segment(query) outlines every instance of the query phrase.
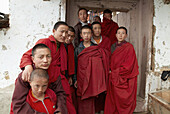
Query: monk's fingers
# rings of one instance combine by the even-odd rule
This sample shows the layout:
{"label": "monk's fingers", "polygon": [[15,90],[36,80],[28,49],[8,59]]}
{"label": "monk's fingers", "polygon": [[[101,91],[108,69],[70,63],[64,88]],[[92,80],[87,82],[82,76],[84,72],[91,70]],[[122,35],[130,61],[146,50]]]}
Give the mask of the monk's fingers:
{"label": "monk's fingers", "polygon": [[74,85],[75,87],[76,89],[77,87],[77,80]]}
{"label": "monk's fingers", "polygon": [[30,75],[32,74],[28,73],[27,78],[27,82],[30,82]]}
{"label": "monk's fingers", "polygon": [[69,84],[72,85],[73,84],[72,79],[73,78],[69,78]]}
{"label": "monk's fingers", "polygon": [[22,80],[24,81],[28,80],[25,78],[27,77],[25,72],[23,70],[22,76]]}

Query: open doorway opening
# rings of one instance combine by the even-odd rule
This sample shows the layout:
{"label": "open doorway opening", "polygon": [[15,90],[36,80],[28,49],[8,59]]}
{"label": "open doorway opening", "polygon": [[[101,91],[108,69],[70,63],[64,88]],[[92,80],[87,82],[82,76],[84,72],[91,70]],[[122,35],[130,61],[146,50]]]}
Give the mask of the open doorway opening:
{"label": "open doorway opening", "polygon": [[[88,15],[93,16],[88,18],[91,19],[96,15],[100,15],[98,16],[102,17],[102,12],[106,9],[110,9],[113,13],[113,21],[117,22],[119,26],[125,26],[128,30],[128,37],[127,41],[128,41],[133,44],[133,45],[135,49],[138,61],[139,66],[139,70],[138,81],[137,95],[142,98],[145,98],[145,89],[147,85],[146,84],[146,74],[149,69],[147,65],[148,57],[148,47],[152,47],[151,46],[149,42],[152,37],[153,15],[153,1],[141,0],[67,0],[66,4],[67,4],[66,20],[68,24],[72,26],[76,25],[78,21],[78,17],[77,13],[78,9],[82,7],[88,9],[91,13]],[[88,21],[92,23],[93,20]]]}

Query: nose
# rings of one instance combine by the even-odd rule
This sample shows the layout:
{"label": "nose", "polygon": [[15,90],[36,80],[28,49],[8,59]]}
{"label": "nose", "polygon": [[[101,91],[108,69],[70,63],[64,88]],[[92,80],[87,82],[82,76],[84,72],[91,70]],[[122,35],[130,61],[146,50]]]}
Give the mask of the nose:
{"label": "nose", "polygon": [[65,37],[69,36],[68,35],[68,33],[67,32],[63,32],[62,36]]}
{"label": "nose", "polygon": [[71,38],[71,36],[68,36],[69,41]]}
{"label": "nose", "polygon": [[38,92],[42,92],[43,88],[41,87],[39,87]]}
{"label": "nose", "polygon": [[44,57],[43,61],[46,62],[48,61],[47,57]]}

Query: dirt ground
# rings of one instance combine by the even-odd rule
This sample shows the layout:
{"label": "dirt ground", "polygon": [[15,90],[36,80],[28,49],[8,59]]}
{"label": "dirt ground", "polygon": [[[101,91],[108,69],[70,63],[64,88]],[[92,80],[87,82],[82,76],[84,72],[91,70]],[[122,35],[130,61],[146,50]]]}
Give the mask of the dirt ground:
{"label": "dirt ground", "polygon": [[0,87],[0,113],[3,114],[9,114],[11,101],[12,94],[14,89],[14,85],[11,85],[9,86],[1,89]]}

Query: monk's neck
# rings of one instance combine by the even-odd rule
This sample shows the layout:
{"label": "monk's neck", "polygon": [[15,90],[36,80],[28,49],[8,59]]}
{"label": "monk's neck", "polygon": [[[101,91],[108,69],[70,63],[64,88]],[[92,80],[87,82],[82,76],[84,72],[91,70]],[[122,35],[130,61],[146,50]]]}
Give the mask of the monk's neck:
{"label": "monk's neck", "polygon": [[43,101],[45,96],[45,94],[40,95],[42,96],[37,97],[37,96],[33,94],[33,91],[32,93],[33,97],[39,100]]}
{"label": "monk's neck", "polygon": [[93,39],[96,40],[100,39],[102,37],[100,36],[93,36]]}
{"label": "monk's neck", "polygon": [[86,47],[84,48],[90,47],[91,43],[89,40],[89,42],[85,42],[84,40],[83,45]]}

